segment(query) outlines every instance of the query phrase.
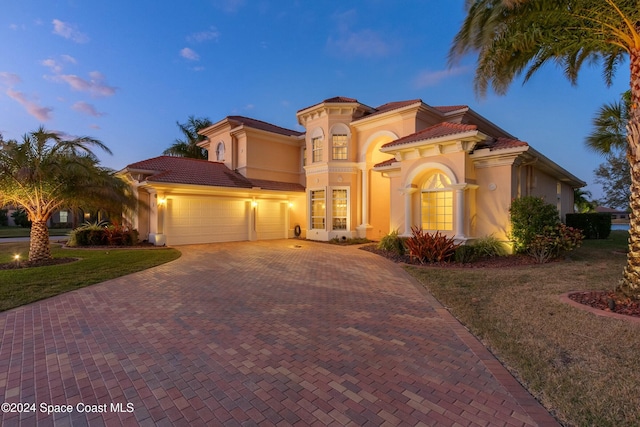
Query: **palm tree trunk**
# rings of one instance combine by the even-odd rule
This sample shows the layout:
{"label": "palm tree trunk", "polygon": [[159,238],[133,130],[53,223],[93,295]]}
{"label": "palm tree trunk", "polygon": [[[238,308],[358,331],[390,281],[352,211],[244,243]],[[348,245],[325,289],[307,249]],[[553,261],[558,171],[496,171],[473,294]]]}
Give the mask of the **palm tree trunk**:
{"label": "palm tree trunk", "polygon": [[47,260],[52,258],[50,247],[48,228],[45,221],[37,220],[32,222],[32,225],[30,233],[30,238],[29,261],[36,262]]}
{"label": "palm tree trunk", "polygon": [[630,53],[631,85],[631,105],[630,118],[627,127],[627,138],[628,146],[627,157],[630,164],[631,183],[629,204],[631,212],[630,216],[629,243],[627,263],[618,289],[630,297],[640,299],[640,50],[632,49]]}

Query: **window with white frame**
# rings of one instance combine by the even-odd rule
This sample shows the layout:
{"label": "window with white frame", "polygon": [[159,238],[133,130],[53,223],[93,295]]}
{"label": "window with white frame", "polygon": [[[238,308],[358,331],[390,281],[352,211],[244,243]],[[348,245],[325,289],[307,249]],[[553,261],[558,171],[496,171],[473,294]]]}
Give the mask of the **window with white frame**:
{"label": "window with white frame", "polygon": [[69,222],[68,220],[69,212],[65,210],[63,210],[59,212],[60,223],[65,223]]}
{"label": "window with white frame", "polygon": [[422,187],[421,202],[422,229],[427,230],[434,230],[449,231],[453,230],[453,192],[450,188],[451,182],[447,176],[437,171],[427,179]]}
{"label": "window with white frame", "polygon": [[347,230],[348,202],[348,189],[332,189],[332,230]]}
{"label": "window with white frame", "polygon": [[325,229],[325,217],[326,207],[325,190],[313,190],[310,192],[311,214],[311,229]]}
{"label": "window with white frame", "polygon": [[344,134],[332,134],[332,156],[333,160],[347,160],[347,151],[348,135]]}
{"label": "window with white frame", "polygon": [[322,160],[322,155],[323,141],[322,137],[316,137],[312,139],[312,162],[316,163],[317,162],[321,162]]}

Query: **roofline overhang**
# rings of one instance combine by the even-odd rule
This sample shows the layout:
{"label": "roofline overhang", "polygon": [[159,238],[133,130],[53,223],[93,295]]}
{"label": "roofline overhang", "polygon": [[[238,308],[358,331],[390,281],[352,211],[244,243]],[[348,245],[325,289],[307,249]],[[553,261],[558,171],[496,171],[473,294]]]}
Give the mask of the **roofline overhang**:
{"label": "roofline overhang", "polygon": [[476,151],[469,156],[475,163],[483,161],[488,161],[502,159],[512,159],[513,163],[518,157],[523,164],[534,164],[542,171],[556,178],[560,181],[569,184],[573,188],[580,188],[586,186],[586,183],[530,146],[530,145],[517,147],[493,150],[489,148],[485,148]]}
{"label": "roofline overhang", "polygon": [[143,181],[137,187],[141,189],[150,189],[167,194],[210,195],[227,195],[233,198],[251,198],[259,196],[263,197],[267,195],[282,198],[286,196],[300,196],[306,194],[306,189],[299,191],[276,190],[264,189],[260,187],[245,188],[189,184],[163,182]]}
{"label": "roofline overhang", "polygon": [[413,150],[428,145],[434,145],[447,142],[454,143],[459,141],[476,143],[484,140],[488,138],[488,136],[476,130],[472,130],[464,132],[454,133],[433,138],[427,138],[403,144],[393,145],[386,147],[381,147],[379,151],[386,153],[393,153],[402,151]]}

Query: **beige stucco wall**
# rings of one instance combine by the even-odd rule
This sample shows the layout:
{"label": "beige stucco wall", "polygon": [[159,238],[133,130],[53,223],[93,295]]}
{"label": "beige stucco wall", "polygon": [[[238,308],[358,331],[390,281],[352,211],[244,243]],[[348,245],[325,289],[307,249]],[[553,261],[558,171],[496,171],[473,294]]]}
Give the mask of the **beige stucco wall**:
{"label": "beige stucco wall", "polygon": [[301,160],[301,141],[289,137],[269,134],[247,128],[246,136],[238,137],[240,151],[239,158],[243,160],[237,169],[247,177],[251,178],[285,182],[300,183],[302,173]]}

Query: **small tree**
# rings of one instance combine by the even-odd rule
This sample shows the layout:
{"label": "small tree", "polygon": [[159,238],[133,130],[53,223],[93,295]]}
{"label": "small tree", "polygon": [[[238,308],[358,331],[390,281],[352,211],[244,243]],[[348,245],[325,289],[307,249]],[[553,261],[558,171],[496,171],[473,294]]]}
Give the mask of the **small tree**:
{"label": "small tree", "polygon": [[545,227],[555,227],[559,222],[559,212],[555,206],[547,203],[542,198],[533,196],[526,196],[520,198],[514,199],[509,210],[512,228],[510,236],[514,243],[514,251],[518,253],[526,252],[537,235],[543,234]]}

